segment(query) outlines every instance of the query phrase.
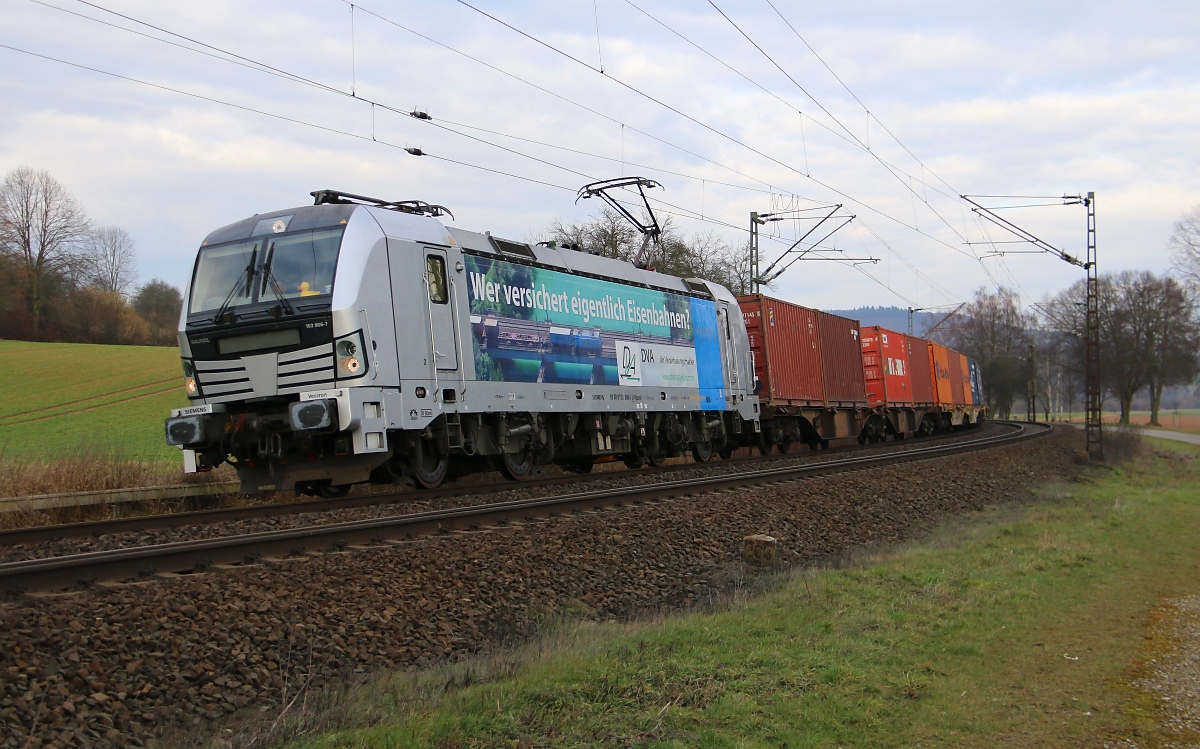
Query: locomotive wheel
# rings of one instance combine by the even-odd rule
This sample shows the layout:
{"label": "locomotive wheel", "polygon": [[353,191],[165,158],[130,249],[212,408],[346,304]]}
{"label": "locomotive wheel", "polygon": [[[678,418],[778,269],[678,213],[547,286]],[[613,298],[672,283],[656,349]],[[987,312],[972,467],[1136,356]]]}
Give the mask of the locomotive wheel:
{"label": "locomotive wheel", "polygon": [[792,443],[792,439],[785,439],[778,444],[778,450],[780,454],[787,454],[791,447]]}
{"label": "locomotive wheel", "polygon": [[719,457],[723,460],[727,460],[731,459],[735,448],[728,446],[721,448],[718,452]]}
{"label": "locomotive wheel", "polygon": [[711,442],[705,441],[694,444],[692,448],[692,454],[695,461],[703,463],[712,460],[713,456],[713,451]]}
{"label": "locomotive wheel", "polygon": [[509,479],[517,481],[527,479],[532,472],[534,465],[533,457],[530,450],[526,449],[512,455],[506,452],[501,454],[500,458],[501,470]]}
{"label": "locomotive wheel", "polygon": [[636,470],[642,468],[646,463],[645,458],[635,453],[629,453],[624,459],[625,465],[630,469]]}
{"label": "locomotive wheel", "polygon": [[413,469],[413,479],[419,487],[430,489],[435,488],[442,484],[447,475],[448,461],[446,456],[439,455],[431,445],[423,445],[417,456]]}
{"label": "locomotive wheel", "polygon": [[771,454],[773,444],[769,439],[765,431],[759,435],[758,448],[760,455],[766,456]]}

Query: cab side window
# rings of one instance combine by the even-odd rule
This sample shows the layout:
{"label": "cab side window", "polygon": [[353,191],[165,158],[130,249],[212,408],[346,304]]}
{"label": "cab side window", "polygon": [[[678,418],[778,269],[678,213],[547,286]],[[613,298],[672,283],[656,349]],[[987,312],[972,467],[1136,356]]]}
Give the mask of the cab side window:
{"label": "cab side window", "polygon": [[447,284],[444,259],[438,256],[428,255],[426,261],[426,277],[430,301],[444,305],[448,300]]}

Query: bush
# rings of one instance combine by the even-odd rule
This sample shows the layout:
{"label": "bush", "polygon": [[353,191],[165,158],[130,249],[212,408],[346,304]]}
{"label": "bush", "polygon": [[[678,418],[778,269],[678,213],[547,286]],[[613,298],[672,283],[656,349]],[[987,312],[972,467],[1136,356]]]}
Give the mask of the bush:
{"label": "bush", "polygon": [[1130,425],[1115,424],[1104,426],[1103,437],[1104,457],[1106,464],[1115,465],[1128,462],[1145,453],[1145,445],[1141,429]]}

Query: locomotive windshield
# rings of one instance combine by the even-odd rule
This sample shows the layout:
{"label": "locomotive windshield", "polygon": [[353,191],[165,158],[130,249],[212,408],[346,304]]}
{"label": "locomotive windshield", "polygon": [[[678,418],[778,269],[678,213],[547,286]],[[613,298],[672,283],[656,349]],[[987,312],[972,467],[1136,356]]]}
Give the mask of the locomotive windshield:
{"label": "locomotive windshield", "polygon": [[189,313],[199,313],[263,301],[312,297],[331,294],[338,253],[344,227],[340,226],[257,238],[201,248],[195,270]]}

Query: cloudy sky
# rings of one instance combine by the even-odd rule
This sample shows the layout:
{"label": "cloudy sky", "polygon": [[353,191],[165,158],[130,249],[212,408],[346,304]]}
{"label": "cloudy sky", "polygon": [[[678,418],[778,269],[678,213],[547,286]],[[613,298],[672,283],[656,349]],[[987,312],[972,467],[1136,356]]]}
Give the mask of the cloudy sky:
{"label": "cloudy sky", "polygon": [[[798,262],[779,279],[776,294],[810,305],[837,309],[870,304],[931,307],[962,301],[980,287],[1011,286],[1033,300],[1073,282],[1082,272],[1048,255],[985,256],[1018,246],[980,243],[1009,238],[969,212],[958,194],[1056,196],[1096,191],[1101,270],[1169,267],[1165,243],[1180,213],[1200,203],[1200,8],[1193,2],[1026,2],[806,3],[783,0],[561,0],[550,2],[368,0],[353,7],[341,0],[175,3],[140,0],[0,0],[0,172],[22,165],[49,170],[78,197],[96,224],[125,226],[137,241],[140,277],[185,284],[195,249],[209,230],[252,214],[308,203],[308,192],[325,187],[391,199],[419,199],[451,207],[458,226],[518,239],[535,238],[553,219],[585,220],[596,201],[574,202],[574,190],[595,179],[638,174],[661,182],[657,207],[688,234],[713,232],[731,245],[745,242],[749,213],[838,204],[855,219],[825,242],[831,261]],[[1085,209],[1035,199],[1050,206],[1004,211],[1005,216],[1067,252],[1083,252]],[[763,254],[773,260],[807,224],[770,224]],[[990,199],[984,204],[1004,207],[1021,201]],[[877,258],[877,264],[856,264],[844,258]],[[428,122],[403,113],[428,112]]]}

